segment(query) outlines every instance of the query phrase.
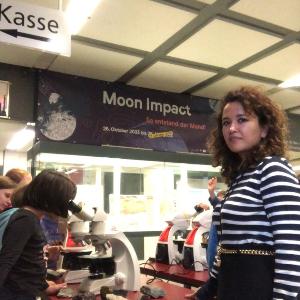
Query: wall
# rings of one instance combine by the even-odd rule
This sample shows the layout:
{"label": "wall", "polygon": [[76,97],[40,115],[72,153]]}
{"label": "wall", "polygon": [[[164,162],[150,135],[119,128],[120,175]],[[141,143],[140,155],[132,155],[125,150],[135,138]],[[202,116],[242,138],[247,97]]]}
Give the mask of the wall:
{"label": "wall", "polygon": [[32,122],[34,121],[34,117],[35,95],[36,91],[37,83],[36,75],[38,71],[35,69],[5,64],[0,63],[0,80],[7,81],[11,83],[10,88],[10,116],[12,120]]}
{"label": "wall", "polygon": [[13,168],[18,168],[22,169],[27,170],[27,154],[24,152],[19,152],[7,150],[6,149],[3,153],[3,174],[4,174],[9,170]]}

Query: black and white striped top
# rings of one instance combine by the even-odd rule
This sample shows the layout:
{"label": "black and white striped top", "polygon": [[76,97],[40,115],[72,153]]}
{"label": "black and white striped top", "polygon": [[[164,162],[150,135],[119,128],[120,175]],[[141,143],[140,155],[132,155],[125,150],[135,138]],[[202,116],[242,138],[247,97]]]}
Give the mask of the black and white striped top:
{"label": "black and white striped top", "polygon": [[[273,292],[273,299],[286,299],[284,300],[296,299],[300,289],[300,186],[294,172],[288,163],[284,158],[276,157],[267,157],[255,168],[251,169],[243,174],[238,176],[229,190],[228,197],[222,205],[219,203],[215,209],[213,219],[218,231],[219,239],[224,248],[236,248],[253,249],[254,246],[264,248],[272,246],[275,251],[275,272]],[[211,276],[217,278],[218,270],[216,265],[211,272]],[[222,225],[222,235],[221,230],[220,221]],[[221,211],[222,218],[220,218],[220,209]]]}

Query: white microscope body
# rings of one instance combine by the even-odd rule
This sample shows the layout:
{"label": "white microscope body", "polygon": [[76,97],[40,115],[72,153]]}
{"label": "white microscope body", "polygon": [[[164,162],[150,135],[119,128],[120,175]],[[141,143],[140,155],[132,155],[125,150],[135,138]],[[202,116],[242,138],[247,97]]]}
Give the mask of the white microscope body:
{"label": "white microscope body", "polygon": [[[136,291],[140,289],[140,270],[137,255],[132,245],[124,233],[113,229],[108,224],[108,217],[106,213],[100,210],[98,210],[93,217],[88,227],[84,225],[85,221],[72,222],[70,226],[72,236],[76,239],[89,239],[96,250],[91,255],[83,255],[81,258],[90,263],[92,267],[87,275],[81,282],[79,289],[81,291],[87,291],[99,294],[102,286],[109,286],[118,289]],[[108,271],[109,275],[104,274],[102,263],[102,261]]]}
{"label": "white microscope body", "polygon": [[[82,215],[77,216],[73,214],[69,217],[68,224],[69,230],[68,230],[63,251],[64,256],[63,260],[60,265],[64,268],[67,268],[68,270],[64,277],[64,281],[67,283],[78,283],[82,282],[82,280],[90,275],[88,268],[82,268],[77,266],[78,262],[78,256],[92,253],[95,251],[95,247],[91,245],[91,243],[84,244],[86,238],[89,234],[90,221],[92,221],[94,213],[93,211],[88,213],[86,212]],[[67,243],[70,236],[74,242],[79,244],[81,246],[76,246],[68,247]],[[73,262],[75,262],[76,268],[73,268]]]}
{"label": "white microscope body", "polygon": [[195,217],[192,221],[192,225],[193,229],[190,232],[186,239],[184,244],[183,255],[183,266],[186,268],[192,268],[196,271],[202,271],[208,268],[206,256],[206,248],[202,246],[203,242],[203,238],[204,234],[208,234],[211,224],[212,215],[213,211],[210,209],[202,212]]}
{"label": "white microscope body", "polygon": [[188,229],[190,225],[191,217],[192,219],[192,214],[183,213],[175,216],[166,221],[168,225],[166,229],[162,231],[161,235],[160,235],[156,250],[156,261],[169,264],[176,264],[179,257],[180,257],[180,253],[178,249],[178,245],[174,243],[174,237],[176,232],[180,231],[184,231]]}

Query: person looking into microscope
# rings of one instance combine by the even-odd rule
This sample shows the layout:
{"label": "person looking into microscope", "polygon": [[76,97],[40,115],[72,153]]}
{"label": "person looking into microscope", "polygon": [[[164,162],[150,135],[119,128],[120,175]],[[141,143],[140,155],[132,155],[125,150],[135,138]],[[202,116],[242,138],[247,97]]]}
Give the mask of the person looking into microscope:
{"label": "person looking into microscope", "polygon": [[66,284],[56,284],[52,283],[48,284],[46,280],[46,264],[44,257],[43,248],[46,242],[43,232],[40,225],[40,220],[44,215],[48,214],[54,217],[60,217],[67,218],[69,203],[76,196],[76,186],[67,176],[52,170],[44,170],[38,175],[26,186],[22,187],[23,191],[18,200],[19,208],[12,208],[0,213],[0,219],[1,223],[0,232],[0,299],[11,300],[35,300],[37,296],[56,294]]}
{"label": "person looking into microscope", "polygon": [[[40,221],[41,225],[47,241],[47,245],[43,248],[46,253],[47,261],[48,268],[56,269],[56,265],[62,248],[61,244],[62,239],[62,234],[59,230],[58,225],[59,225],[57,221],[47,215],[45,215]],[[29,184],[32,180],[32,175],[27,171],[23,169],[17,168],[12,168],[6,172],[6,176],[12,180],[15,184],[16,190],[22,194],[22,191],[28,183]],[[14,196],[14,200],[13,207],[19,207],[18,202],[18,197]]]}

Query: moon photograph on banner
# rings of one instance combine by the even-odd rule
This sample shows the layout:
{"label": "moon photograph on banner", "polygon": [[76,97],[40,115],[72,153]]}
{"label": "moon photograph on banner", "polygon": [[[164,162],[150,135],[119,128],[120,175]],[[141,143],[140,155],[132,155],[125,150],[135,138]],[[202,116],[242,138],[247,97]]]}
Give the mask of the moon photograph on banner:
{"label": "moon photograph on banner", "polygon": [[164,92],[148,89],[135,87],[47,71],[40,71],[39,75],[37,133],[38,140],[47,141],[47,140],[90,145],[105,145],[146,149],[160,151],[194,153],[207,153],[207,138],[214,123],[214,113],[216,109],[216,100],[195,96]]}
{"label": "moon photograph on banner", "polygon": [[76,127],[76,119],[69,110],[65,109],[63,103],[63,99],[61,95],[57,93],[51,92],[48,99],[49,103],[49,109],[47,115],[43,117],[39,116],[38,120],[43,125],[40,129],[43,135],[51,140],[60,141],[66,140],[68,138],[72,135]]}

